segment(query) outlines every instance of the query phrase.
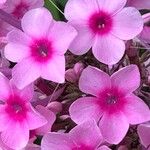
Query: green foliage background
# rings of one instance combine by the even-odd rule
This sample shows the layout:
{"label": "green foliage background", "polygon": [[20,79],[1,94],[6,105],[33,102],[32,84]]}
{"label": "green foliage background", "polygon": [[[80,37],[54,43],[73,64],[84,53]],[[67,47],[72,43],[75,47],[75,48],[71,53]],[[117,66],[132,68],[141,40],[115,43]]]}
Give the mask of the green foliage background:
{"label": "green foliage background", "polygon": [[53,6],[55,5],[52,5],[52,3],[50,1],[54,2],[57,6],[58,8],[59,6],[59,10],[60,8],[63,12],[64,10],[65,5],[67,1],[68,0],[45,0],[45,7],[49,9],[53,16],[56,20],[64,20],[64,16],[57,10],[58,9]]}

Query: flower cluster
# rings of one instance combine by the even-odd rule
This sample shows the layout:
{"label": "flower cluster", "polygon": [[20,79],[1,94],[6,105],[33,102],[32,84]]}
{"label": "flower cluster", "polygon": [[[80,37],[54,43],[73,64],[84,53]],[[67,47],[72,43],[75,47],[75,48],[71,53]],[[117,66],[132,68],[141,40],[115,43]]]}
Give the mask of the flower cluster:
{"label": "flower cluster", "polygon": [[[150,0],[69,0],[65,3],[64,1],[40,0],[1,0],[0,3],[0,91],[0,149],[5,150],[107,150],[116,149],[120,150],[133,149],[150,149],[150,64]],[[64,8],[64,12],[60,9]]]}

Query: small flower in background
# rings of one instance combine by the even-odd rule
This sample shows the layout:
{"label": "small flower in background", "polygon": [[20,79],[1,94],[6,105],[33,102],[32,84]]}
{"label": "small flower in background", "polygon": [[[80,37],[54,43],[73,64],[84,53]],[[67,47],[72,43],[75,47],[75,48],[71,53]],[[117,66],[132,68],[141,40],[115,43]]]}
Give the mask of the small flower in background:
{"label": "small flower in background", "polygon": [[69,0],[66,5],[65,10],[65,16],[68,20],[70,24],[74,26],[77,29],[78,33],[77,37],[74,40],[69,48],[71,52],[77,55],[85,54],[92,46],[92,51],[95,57],[101,62],[110,65],[115,64],[123,57],[125,50],[125,44],[123,40],[128,40],[132,39],[142,31],[143,27],[143,21],[139,11],[132,7],[122,8],[126,5],[126,0],[119,0],[113,1],[107,0],[103,1],[99,0],[91,0],[93,1],[87,0],[83,1],[77,0]]}
{"label": "small flower in background", "polygon": [[3,74],[0,74],[0,84],[3,88],[0,89],[0,98],[1,102],[0,109],[1,116],[0,117],[0,123],[1,139],[4,144],[10,148],[15,149],[19,149],[24,148],[27,144],[29,140],[29,130],[32,130],[40,127],[47,123],[46,119],[41,115],[31,106],[30,101],[32,99],[33,93],[33,88],[31,85],[27,87],[22,90],[18,90],[12,83],[12,82],[7,79]]}
{"label": "small flower in background", "polygon": [[148,121],[148,123],[142,124],[139,125],[137,130],[140,140],[141,144],[146,148],[148,148],[148,146],[150,150],[150,124]]}
{"label": "small flower in background", "polygon": [[42,150],[80,150],[110,150],[107,146],[103,146],[102,143],[103,142],[101,134],[99,129],[95,121],[94,120],[90,120],[88,121],[87,121],[82,124],[75,127],[68,133],[57,133],[55,132],[49,133],[45,135],[44,136],[42,140],[41,147]]}
{"label": "small flower in background", "polygon": [[82,123],[90,118],[94,119],[99,122],[99,126],[101,130],[102,135],[106,141],[112,144],[118,144],[125,136],[129,128],[129,124],[133,125],[148,121],[150,120],[150,111],[147,105],[138,97],[132,93],[139,87],[140,83],[140,74],[136,65],[130,65],[128,66],[121,69],[110,77],[104,72],[94,67],[90,66],[84,69],[79,80],[79,87],[81,91],[94,96],[83,97],[78,99],[70,106],[69,110],[71,118],[78,124]]}
{"label": "small flower in background", "polygon": [[6,12],[11,14],[18,19],[21,19],[25,13],[29,10],[36,8],[38,8],[44,6],[44,0],[7,0],[7,1],[4,6],[3,10],[6,11]]}
{"label": "small flower in background", "polygon": [[54,82],[63,83],[65,79],[65,59],[64,54],[68,48],[70,44],[76,35],[75,29],[69,25],[63,22],[55,22],[52,18],[51,14],[47,9],[43,8],[37,8],[27,12],[22,19],[22,27],[24,32],[17,30],[12,31],[8,35],[8,43],[5,48],[5,57],[9,60],[13,62],[19,62],[12,70],[12,79],[14,83],[20,90],[40,77]]}

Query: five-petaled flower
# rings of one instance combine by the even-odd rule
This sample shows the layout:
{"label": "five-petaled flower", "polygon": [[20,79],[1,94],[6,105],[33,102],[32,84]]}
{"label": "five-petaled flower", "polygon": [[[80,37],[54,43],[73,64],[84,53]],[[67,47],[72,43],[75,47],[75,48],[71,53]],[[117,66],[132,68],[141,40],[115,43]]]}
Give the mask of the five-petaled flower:
{"label": "five-petaled flower", "polygon": [[45,79],[50,80],[54,82],[63,83],[65,79],[65,59],[64,54],[67,50],[70,44],[76,35],[76,30],[72,27],[66,23],[62,22],[57,22],[53,20],[51,14],[47,9],[43,8],[37,8],[27,12],[22,19],[22,28],[24,32],[17,30],[12,31],[8,35],[8,39],[9,43],[6,45],[4,53],[7,59],[13,62],[19,62],[12,70],[12,79],[14,83],[17,87],[21,89],[34,81],[38,78],[41,77]]}
{"label": "five-petaled flower", "polygon": [[0,92],[0,98],[1,102],[0,109],[0,130],[1,134],[0,134],[2,142],[8,146],[10,148],[15,149],[19,149],[24,148],[27,144],[29,140],[29,131],[40,127],[47,123],[47,120],[41,115],[31,106],[30,101],[32,99],[33,95],[33,86],[31,85],[28,86],[22,90],[17,89],[13,84],[11,80],[10,81],[2,74],[0,74],[0,83],[1,87]]}
{"label": "five-petaled flower", "polygon": [[89,120],[80,125],[78,125],[72,129],[69,133],[56,133],[52,132],[45,135],[44,136],[42,140],[41,146],[42,150],[80,150],[110,150],[107,146],[103,145],[102,144],[103,139],[101,135],[100,131],[95,121],[93,120]]}
{"label": "five-petaled flower", "polygon": [[140,74],[136,65],[130,65],[121,69],[110,77],[109,75],[102,71],[94,67],[90,66],[83,70],[79,82],[79,86],[80,90],[84,92],[93,96],[84,97],[80,98],[74,102],[71,106],[69,111],[72,119],[78,124],[83,123],[86,119],[92,118],[99,122],[99,126],[101,130],[102,135],[106,141],[113,144],[117,144],[123,139],[127,132],[130,124],[135,125],[150,120],[150,111],[148,107],[139,97],[135,96],[132,92],[138,88],[140,84]]}
{"label": "five-petaled flower", "polygon": [[103,63],[110,65],[115,64],[123,57],[125,50],[125,44],[123,40],[127,40],[132,39],[142,31],[143,25],[143,21],[141,16],[138,10],[132,7],[122,8],[126,5],[126,0],[98,0],[69,0],[66,5],[65,10],[65,15],[71,25],[72,25],[78,30],[78,34],[70,46],[69,50],[75,54],[80,55],[84,54],[92,47],[93,54],[97,59]]}

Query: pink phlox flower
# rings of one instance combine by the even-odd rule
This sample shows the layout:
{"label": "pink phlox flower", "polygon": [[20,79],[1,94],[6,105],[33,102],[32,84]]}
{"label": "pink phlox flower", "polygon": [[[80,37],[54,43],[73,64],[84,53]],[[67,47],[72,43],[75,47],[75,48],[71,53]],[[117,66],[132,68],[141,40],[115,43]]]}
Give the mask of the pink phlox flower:
{"label": "pink phlox flower", "polygon": [[68,133],[60,133],[52,132],[45,135],[44,136],[42,140],[41,147],[42,150],[80,150],[111,150],[106,146],[100,146],[100,145],[102,142],[102,137],[99,129],[95,121],[94,120],[91,120],[87,121],[82,124],[75,127]]}
{"label": "pink phlox flower", "polygon": [[0,98],[1,102],[0,109],[0,132],[1,132],[0,136],[3,143],[10,148],[15,149],[19,149],[24,148],[27,144],[29,140],[29,131],[40,127],[46,124],[47,120],[31,106],[30,100],[32,99],[33,93],[33,86],[31,85],[28,86],[22,90],[17,89],[13,84],[11,80],[10,82],[3,74],[0,74],[0,84],[2,88],[0,90]]}
{"label": "pink phlox flower", "polygon": [[118,144],[125,136],[129,128],[129,124],[133,125],[148,121],[150,120],[150,111],[148,107],[140,98],[132,93],[139,87],[140,83],[140,74],[138,69],[136,65],[130,65],[121,69],[115,73],[111,76],[102,71],[97,68],[90,66],[84,69],[79,80],[79,87],[81,91],[90,95],[86,97],[79,98],[70,106],[69,110],[71,118],[74,121],[78,124],[82,123],[90,118],[92,118],[99,122],[99,127],[101,131],[102,135],[107,142],[111,144]]}
{"label": "pink phlox flower", "polygon": [[70,44],[76,35],[76,30],[68,24],[60,21],[57,22],[53,20],[50,12],[45,8],[38,8],[29,11],[25,14],[21,21],[23,32],[19,30],[14,30],[8,34],[8,43],[5,48],[5,57],[9,60],[13,62],[19,62],[12,70],[12,79],[17,87],[21,89],[34,81],[40,77],[51,81],[60,83],[64,83],[65,79],[65,59],[64,54],[67,50]]}
{"label": "pink phlox flower", "polygon": [[70,45],[69,50],[76,55],[80,55],[85,54],[92,46],[92,51],[95,57],[101,62],[110,65],[115,64],[123,57],[125,50],[125,45],[124,40],[128,40],[132,39],[142,31],[143,27],[143,21],[141,16],[138,10],[132,7],[128,7],[124,8],[125,4],[126,4],[126,0],[114,0],[116,1],[104,0],[68,0],[65,9],[65,16],[70,24],[74,26],[78,32],[78,34],[74,40]]}

